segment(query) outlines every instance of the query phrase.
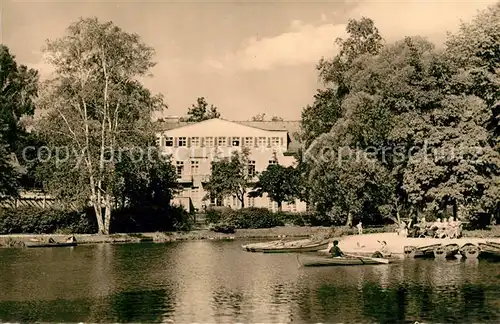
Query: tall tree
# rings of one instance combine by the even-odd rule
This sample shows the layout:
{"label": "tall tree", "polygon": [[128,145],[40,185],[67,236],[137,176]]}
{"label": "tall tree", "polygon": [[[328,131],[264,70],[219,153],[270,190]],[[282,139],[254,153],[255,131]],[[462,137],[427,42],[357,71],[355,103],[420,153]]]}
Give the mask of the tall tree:
{"label": "tall tree", "polygon": [[14,161],[25,164],[20,155],[16,160],[13,155],[21,149],[23,141],[27,134],[23,122],[23,117],[34,115],[34,101],[37,95],[38,81],[38,72],[23,65],[18,65],[14,57],[6,46],[0,44],[0,195],[16,196],[19,185],[19,175],[14,166]]}
{"label": "tall tree", "polygon": [[206,186],[207,191],[214,197],[225,198],[235,196],[240,202],[243,209],[245,205],[244,201],[248,188],[250,177],[248,170],[249,156],[249,148],[243,148],[241,152],[233,151],[231,157],[227,157],[213,161],[211,167],[211,173],[209,181]]}
{"label": "tall tree", "polygon": [[339,53],[331,59],[321,59],[317,67],[319,71],[320,76],[325,84],[331,85],[335,90],[340,99],[349,92],[349,88],[346,82],[348,82],[346,73],[355,59],[363,55],[376,55],[383,47],[383,40],[372,19],[363,17],[360,20],[350,19],[346,27],[346,31],[349,35],[347,39],[337,38],[335,41],[339,49]]}
{"label": "tall tree", "polygon": [[220,118],[221,114],[218,112],[218,108],[213,105],[209,105],[204,97],[198,97],[196,105],[193,104],[191,108],[188,109],[187,118],[183,118],[182,121],[191,122],[198,122],[210,119]]}
{"label": "tall tree", "polygon": [[138,35],[127,33],[111,22],[100,23],[96,18],[79,19],[68,27],[67,36],[48,42],[45,53],[55,68],[55,77],[47,82],[44,87],[40,104],[47,112],[38,129],[54,152],[58,146],[69,148],[68,159],[50,172],[45,172],[45,183],[56,193],[61,192],[60,187],[65,187],[66,191],[83,198],[93,206],[97,220],[99,233],[109,234],[111,218],[113,187],[116,175],[116,164],[121,152],[129,148],[142,148],[149,143],[138,143],[136,140],[145,138],[152,131],[151,116],[153,112],[164,108],[162,97],[153,95],[137,81],[137,77],[145,76],[155,64],[152,60],[154,50],[142,42]]}
{"label": "tall tree", "polygon": [[291,166],[287,167],[278,164],[268,165],[266,170],[259,174],[259,178],[253,189],[249,194],[250,197],[257,197],[261,196],[265,193],[273,201],[277,203],[279,211],[282,211],[282,206],[283,202],[294,202],[299,195],[299,189],[300,191],[299,183],[300,179],[297,170]]}
{"label": "tall tree", "polygon": [[305,148],[308,148],[316,138],[322,134],[327,133],[331,130],[333,126],[342,114],[341,102],[337,99],[336,92],[332,89],[327,89],[325,90],[319,90],[314,96],[314,102],[312,106],[308,106],[302,110],[299,137],[301,142]]}
{"label": "tall tree", "polygon": [[22,136],[26,133],[22,123],[22,118],[26,116],[33,116],[35,108],[34,101],[37,95],[38,81],[38,72],[23,65],[18,65],[13,56],[5,45],[0,45],[0,133],[8,146],[8,152],[14,152],[17,148],[17,144]]}

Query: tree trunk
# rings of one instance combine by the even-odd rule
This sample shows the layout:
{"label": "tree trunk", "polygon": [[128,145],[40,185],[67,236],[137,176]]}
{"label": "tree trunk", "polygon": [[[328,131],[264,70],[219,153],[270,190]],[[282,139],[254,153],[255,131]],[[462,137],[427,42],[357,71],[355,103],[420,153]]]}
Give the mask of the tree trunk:
{"label": "tree trunk", "polygon": [[277,201],[278,211],[278,212],[282,212],[282,201]]}
{"label": "tree trunk", "polygon": [[347,217],[347,219],[346,226],[351,227],[352,227],[353,218],[351,212],[348,212]]}
{"label": "tree trunk", "polygon": [[111,202],[111,198],[109,194],[106,194],[105,197],[105,207],[104,226],[104,234],[108,235],[110,232],[111,210],[112,212]]}
{"label": "tree trunk", "polygon": [[395,205],[396,214],[397,218],[398,226],[401,224],[400,211],[400,210],[397,199],[396,198],[394,203]]}

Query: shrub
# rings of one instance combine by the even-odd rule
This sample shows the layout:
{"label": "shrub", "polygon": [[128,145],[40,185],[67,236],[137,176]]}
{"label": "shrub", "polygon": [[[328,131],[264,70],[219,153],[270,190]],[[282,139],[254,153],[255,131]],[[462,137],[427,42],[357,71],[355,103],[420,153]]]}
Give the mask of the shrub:
{"label": "shrub", "polygon": [[249,208],[245,208],[238,210],[227,209],[217,210],[212,210],[207,213],[207,223],[212,223],[211,230],[226,228],[244,229],[253,228],[269,228],[277,226],[283,226],[284,224],[283,219],[281,214],[276,214],[265,208],[257,208],[251,207]]}
{"label": "shrub", "polygon": [[313,213],[289,213],[281,212],[280,215],[281,219],[287,224],[298,226],[330,226],[335,225],[329,217],[325,215],[323,216],[319,214]]}
{"label": "shrub", "polygon": [[20,208],[6,208],[0,209],[0,234],[42,234],[65,233],[96,233],[97,227],[93,211],[89,209],[83,212],[68,211],[56,209],[46,209],[30,207],[24,207]]}
{"label": "shrub", "polygon": [[231,213],[230,223],[234,224],[236,228],[240,228],[244,229],[251,228],[269,228],[279,226],[283,226],[284,224],[283,220],[280,214],[276,214],[265,208],[256,208],[253,207],[249,208],[245,208],[240,210],[234,211]]}
{"label": "shrub", "polygon": [[468,223],[467,225],[467,229],[472,229],[470,230],[479,229],[486,229],[491,223],[492,218],[490,214],[486,213],[476,213],[469,215],[467,218]]}
{"label": "shrub", "polygon": [[143,207],[139,208],[125,208],[112,212],[111,232],[118,233],[154,232],[159,231],[185,231],[190,230],[193,222],[192,216],[182,207],[173,206],[166,208]]}

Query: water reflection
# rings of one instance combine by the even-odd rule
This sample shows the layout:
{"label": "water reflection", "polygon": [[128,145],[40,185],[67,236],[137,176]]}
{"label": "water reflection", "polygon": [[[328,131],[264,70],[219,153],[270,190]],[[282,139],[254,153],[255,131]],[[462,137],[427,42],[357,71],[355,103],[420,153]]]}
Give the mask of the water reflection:
{"label": "water reflection", "polygon": [[368,322],[390,323],[411,322],[498,322],[500,313],[500,281],[497,264],[474,260],[409,260],[387,265],[352,267],[298,268],[294,254],[272,255],[242,252],[239,246],[241,242],[191,242],[171,244],[104,245],[83,246],[72,249],[0,249],[0,321],[85,322],[162,322],[169,320],[180,323],[195,322]]}

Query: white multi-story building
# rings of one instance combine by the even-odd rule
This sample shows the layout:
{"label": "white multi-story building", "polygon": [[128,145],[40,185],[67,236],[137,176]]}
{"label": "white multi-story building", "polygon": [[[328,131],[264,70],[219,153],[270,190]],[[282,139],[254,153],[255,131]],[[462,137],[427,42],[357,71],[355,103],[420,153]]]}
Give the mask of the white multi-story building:
{"label": "white multi-story building", "polygon": [[[296,161],[293,155],[300,146],[294,135],[298,130],[299,122],[293,121],[279,121],[275,122],[267,121],[241,121],[235,122],[222,119],[211,119],[200,122],[191,123],[169,120],[158,123],[159,129],[157,137],[158,143],[163,153],[172,156],[172,161],[176,168],[179,182],[184,190],[174,199],[184,205],[189,204],[201,211],[204,206],[215,205],[229,206],[233,208],[240,208],[242,203],[235,197],[228,197],[221,201],[214,199],[204,199],[208,196],[204,186],[209,180],[211,169],[211,163],[214,159],[230,156],[233,151],[246,147],[250,150],[248,170],[254,176],[251,182],[256,183],[258,173],[264,171],[270,164],[278,163],[284,166],[294,165]],[[255,198],[245,197],[245,207],[264,207],[276,211],[278,205],[265,196]],[[296,212],[305,211],[306,207],[305,203],[298,200],[294,203],[282,205],[283,211]]]}

